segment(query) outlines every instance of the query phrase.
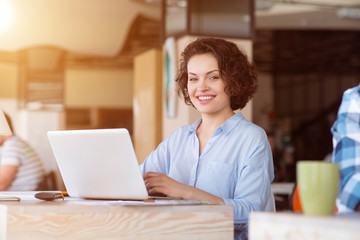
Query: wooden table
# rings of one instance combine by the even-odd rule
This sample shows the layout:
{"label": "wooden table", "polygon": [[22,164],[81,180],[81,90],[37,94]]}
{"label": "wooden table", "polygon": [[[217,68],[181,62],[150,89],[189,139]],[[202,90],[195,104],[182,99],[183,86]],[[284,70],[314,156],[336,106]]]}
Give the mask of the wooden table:
{"label": "wooden table", "polygon": [[299,213],[285,212],[278,212],[274,213],[264,212],[252,212],[249,217],[249,240],[261,240],[265,239],[270,240],[336,240],[360,240],[360,214],[358,213],[337,214],[333,216],[307,216]]}
{"label": "wooden table", "polygon": [[4,202],[0,202],[0,240],[31,239],[41,240],[58,239],[154,239],[217,239],[233,239],[233,207],[224,205],[142,205],[124,204],[117,201],[73,200],[57,200],[52,202],[36,201]]}

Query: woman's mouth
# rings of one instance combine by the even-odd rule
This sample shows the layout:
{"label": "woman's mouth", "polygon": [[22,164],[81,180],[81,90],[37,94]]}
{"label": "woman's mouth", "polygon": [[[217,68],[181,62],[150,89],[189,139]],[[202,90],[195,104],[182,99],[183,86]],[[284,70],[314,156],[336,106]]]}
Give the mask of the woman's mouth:
{"label": "woman's mouth", "polygon": [[202,104],[204,104],[209,102],[216,96],[212,95],[208,95],[204,96],[197,96],[198,101]]}

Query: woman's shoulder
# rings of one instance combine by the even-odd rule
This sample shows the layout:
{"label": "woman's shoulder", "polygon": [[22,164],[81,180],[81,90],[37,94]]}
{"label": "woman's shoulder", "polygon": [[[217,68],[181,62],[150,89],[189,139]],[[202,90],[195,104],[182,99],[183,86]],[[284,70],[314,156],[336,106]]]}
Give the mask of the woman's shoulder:
{"label": "woman's shoulder", "polygon": [[260,143],[262,143],[267,140],[267,135],[264,129],[252,122],[242,117],[242,114],[238,119],[235,125],[231,131],[232,132],[231,136],[236,138],[239,141],[243,141],[255,143],[255,142]]}
{"label": "woman's shoulder", "polygon": [[244,118],[242,114],[240,113],[238,113],[236,114],[238,122],[236,129],[243,132],[251,132],[255,133],[264,134],[266,135],[265,130],[261,127],[250,121]]}

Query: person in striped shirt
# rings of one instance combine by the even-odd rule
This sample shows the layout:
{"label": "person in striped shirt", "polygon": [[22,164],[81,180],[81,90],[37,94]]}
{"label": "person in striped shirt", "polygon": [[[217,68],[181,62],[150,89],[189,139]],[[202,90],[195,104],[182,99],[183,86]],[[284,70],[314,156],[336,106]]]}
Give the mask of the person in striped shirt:
{"label": "person in striped shirt", "polygon": [[5,116],[10,127],[13,133],[11,136],[0,136],[0,191],[29,191],[36,190],[38,186],[44,177],[45,171],[41,161],[36,152],[28,143],[14,134],[14,131],[10,117],[5,112]]}

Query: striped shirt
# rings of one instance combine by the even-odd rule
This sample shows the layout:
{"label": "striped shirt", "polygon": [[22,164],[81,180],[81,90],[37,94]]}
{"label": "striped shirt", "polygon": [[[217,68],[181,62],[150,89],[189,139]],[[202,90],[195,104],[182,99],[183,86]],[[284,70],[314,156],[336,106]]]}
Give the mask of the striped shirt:
{"label": "striped shirt", "polygon": [[0,165],[13,165],[18,166],[18,170],[14,179],[12,183],[7,190],[10,191],[27,191],[36,190],[37,186],[42,180],[45,172],[41,161],[34,149],[27,143],[18,137],[17,136],[13,136],[5,141],[2,147],[0,153]]}
{"label": "striped shirt", "polygon": [[337,163],[339,166],[341,178],[341,184],[337,204],[340,212],[353,211],[356,206],[360,201],[360,85],[356,86],[356,87],[349,89],[344,92],[341,105],[338,112],[337,120],[333,125],[331,130],[333,135],[333,162]]}

